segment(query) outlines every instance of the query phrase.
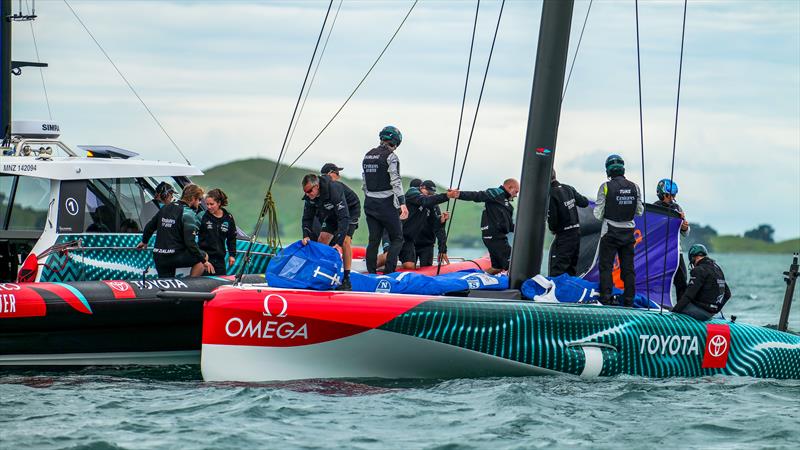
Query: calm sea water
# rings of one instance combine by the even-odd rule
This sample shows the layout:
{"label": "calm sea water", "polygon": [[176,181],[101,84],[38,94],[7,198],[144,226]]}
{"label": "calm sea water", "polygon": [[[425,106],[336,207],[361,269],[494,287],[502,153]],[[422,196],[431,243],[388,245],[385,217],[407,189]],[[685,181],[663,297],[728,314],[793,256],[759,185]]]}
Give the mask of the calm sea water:
{"label": "calm sea water", "polygon": [[[472,379],[432,381],[313,381],[259,384],[202,383],[197,367],[162,368],[91,368],[62,372],[0,372],[0,449],[151,449],[205,448],[214,449],[353,448],[532,448],[540,447],[629,448],[800,448],[800,381],[763,380],[727,377],[655,380],[626,377],[591,380],[564,377]],[[731,284],[734,296],[725,311],[742,321],[761,325],[776,324],[784,291],[781,272],[788,267],[790,256],[742,255],[716,255]],[[796,301],[790,327],[800,331],[800,301]]]}

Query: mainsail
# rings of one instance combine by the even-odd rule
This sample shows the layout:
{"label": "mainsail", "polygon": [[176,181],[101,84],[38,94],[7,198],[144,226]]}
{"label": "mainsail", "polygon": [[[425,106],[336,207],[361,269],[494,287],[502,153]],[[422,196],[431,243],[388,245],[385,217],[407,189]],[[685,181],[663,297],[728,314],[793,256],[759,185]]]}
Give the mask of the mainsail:
{"label": "mainsail", "polygon": [[[645,295],[651,300],[659,304],[671,305],[671,290],[672,280],[678,266],[680,250],[679,235],[682,220],[678,214],[666,208],[646,203],[644,215],[635,217],[636,228],[635,233],[636,240],[634,262],[636,277],[636,292]],[[594,203],[590,203],[589,207],[579,209],[581,228],[581,247],[578,266],[578,273],[582,274],[582,278],[599,283],[599,270],[597,262],[597,252],[601,229],[601,222],[596,219],[593,214]],[[615,258],[613,278],[616,287],[623,288],[620,276],[619,261]]]}

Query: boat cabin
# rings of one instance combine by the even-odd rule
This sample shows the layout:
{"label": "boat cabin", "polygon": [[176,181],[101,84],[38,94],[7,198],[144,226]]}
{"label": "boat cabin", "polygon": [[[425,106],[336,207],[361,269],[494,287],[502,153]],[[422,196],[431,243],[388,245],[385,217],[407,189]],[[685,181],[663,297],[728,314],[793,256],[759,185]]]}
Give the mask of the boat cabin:
{"label": "boat cabin", "polygon": [[[150,250],[138,250],[134,247],[140,240],[143,227],[159,211],[153,201],[156,186],[163,181],[170,183],[177,191],[190,182],[190,176],[202,176],[202,171],[191,165],[139,159],[136,153],[110,146],[81,146],[75,151],[59,140],[59,126],[51,122],[13,122],[11,141],[3,144],[0,159],[0,282],[27,281],[71,281],[146,278],[157,278]],[[240,248],[246,245],[247,236],[240,231]],[[264,248],[257,248],[256,260],[265,256]],[[262,270],[261,264],[256,261],[254,270]]]}

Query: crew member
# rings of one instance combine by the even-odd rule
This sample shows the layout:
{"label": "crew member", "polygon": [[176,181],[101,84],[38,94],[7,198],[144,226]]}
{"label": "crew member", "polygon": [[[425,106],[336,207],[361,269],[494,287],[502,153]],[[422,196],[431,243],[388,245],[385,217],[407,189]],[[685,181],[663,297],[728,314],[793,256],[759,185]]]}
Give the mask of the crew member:
{"label": "crew member", "polygon": [[577,266],[580,249],[580,225],[577,207],[587,207],[589,203],[587,198],[576,191],[572,186],[560,183],[557,179],[555,169],[551,175],[550,195],[548,213],[548,228],[556,236],[550,248],[549,274],[551,278],[565,273],[576,277]]}
{"label": "crew member", "polygon": [[403,241],[401,220],[407,219],[408,215],[399,169],[399,160],[395,151],[402,141],[402,134],[395,126],[386,126],[379,133],[380,145],[365,154],[362,164],[363,189],[365,193],[364,210],[366,216],[369,233],[369,238],[366,255],[366,265],[369,273],[376,273],[378,251],[385,230],[388,234],[390,243],[384,268],[384,274],[396,271],[397,260]]}
{"label": "crew member", "polygon": [[484,191],[463,191],[457,192],[456,197],[462,200],[485,203],[481,219],[481,229],[483,241],[489,252],[492,267],[486,271],[491,274],[496,274],[509,269],[511,252],[511,247],[508,241],[507,234],[514,231],[513,213],[514,209],[512,203],[513,199],[518,195],[520,187],[517,179],[509,178],[499,187],[488,189]]}
{"label": "crew member", "polygon": [[599,244],[600,299],[601,303],[612,305],[619,304],[612,295],[613,279],[612,274],[614,258],[618,254],[624,290],[622,304],[627,307],[633,306],[635,291],[635,273],[634,266],[635,228],[634,217],[644,212],[640,188],[633,182],[625,178],[624,161],[620,155],[612,154],[606,160],[605,165],[608,181],[601,184],[598,191],[594,215],[598,220],[602,220],[601,237]]}
{"label": "crew member", "polygon": [[[234,218],[225,208],[228,204],[228,197],[221,189],[212,189],[207,194],[205,200],[206,210],[199,214],[200,227],[199,232],[199,247],[208,254],[208,259],[214,268],[214,274],[219,275],[226,275],[228,267],[232,267],[235,263],[237,250],[236,245],[237,230]],[[227,250],[227,266],[226,265],[226,248]]]}
{"label": "crew member", "polygon": [[[343,188],[350,218],[346,237],[343,242],[343,264],[344,270],[343,289],[349,289],[350,283],[349,275],[351,270],[352,262],[352,240],[355,231],[358,227],[361,211],[361,205],[360,200],[355,192],[348,186],[344,183],[340,181],[340,171],[344,169],[332,163],[327,163],[321,168],[320,175],[328,175],[332,180],[340,183]],[[331,242],[332,234],[325,232],[323,242]]]}
{"label": "crew member", "polygon": [[[663,179],[658,182],[656,190],[659,200],[654,203],[655,205],[667,208],[678,213],[682,217],[682,222],[680,228],[680,234],[684,237],[688,236],[690,230],[689,223],[685,218],[685,215],[682,209],[675,200],[678,190],[678,186],[673,180],[667,179]],[[676,299],[682,298],[687,286],[687,271],[682,252],[679,255],[679,266],[672,280],[676,290]]]}
{"label": "crew member", "polygon": [[434,182],[430,180],[426,180],[420,184],[419,188],[413,187],[409,188],[405,195],[409,213],[408,217],[403,223],[403,245],[400,254],[400,256],[404,269],[414,269],[416,265],[417,256],[415,252],[415,243],[421,230],[426,224],[428,216],[430,212],[429,208],[445,202],[450,198],[454,198],[458,195],[458,190],[450,190],[446,193],[436,194],[436,187]]}
{"label": "crew member", "polygon": [[438,255],[437,259],[439,264],[449,264],[449,259],[447,255],[447,234],[444,226],[450,215],[449,211],[442,212],[438,204],[426,209],[426,222],[415,241],[415,252],[417,256],[419,266],[421,267],[433,265],[434,249],[434,244],[438,243]]}
{"label": "crew member", "polygon": [[708,257],[708,252],[705,246],[701,244],[695,244],[690,249],[688,254],[690,263],[692,267],[689,282],[686,290],[672,310],[673,312],[685,314],[701,321],[708,320],[721,311],[723,307],[731,297],[731,292],[722,270],[716,262]]}
{"label": "crew member", "polygon": [[142,240],[136,247],[144,250],[151,236],[156,232],[156,237],[153,253],[154,262],[159,277],[174,277],[178,268],[191,267],[190,276],[196,277],[202,275],[205,270],[214,274],[214,266],[208,262],[208,255],[200,249],[196,241],[198,230],[197,210],[205,192],[198,185],[190,184],[184,188],[180,201],[163,206],[144,228]]}
{"label": "crew member", "polygon": [[174,195],[175,191],[169,183],[161,182],[155,187],[155,198],[143,205],[141,215],[141,223],[148,223],[164,205],[168,205],[174,201]]}
{"label": "crew member", "polygon": [[[304,208],[302,218],[303,244],[306,245],[312,237],[314,218],[318,217],[322,226],[322,230],[317,240],[325,244],[330,244],[342,255],[344,251],[343,245],[350,229],[350,214],[342,183],[334,181],[327,175],[318,176],[314,174],[308,174],[303,177],[301,184],[304,192]],[[340,290],[350,289],[349,269],[343,280]],[[353,259],[350,253],[349,260]]]}

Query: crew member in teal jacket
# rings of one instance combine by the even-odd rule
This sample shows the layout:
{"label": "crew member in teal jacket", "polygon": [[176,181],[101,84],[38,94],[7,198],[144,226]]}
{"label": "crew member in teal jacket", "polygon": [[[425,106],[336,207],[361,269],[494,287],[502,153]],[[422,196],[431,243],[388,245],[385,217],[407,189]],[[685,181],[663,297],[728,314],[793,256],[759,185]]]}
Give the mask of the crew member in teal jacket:
{"label": "crew member in teal jacket", "polygon": [[198,233],[199,225],[197,217],[197,210],[204,194],[203,189],[193,184],[189,184],[184,189],[180,200],[164,206],[159,211],[146,225],[143,232],[142,239],[137,248],[144,249],[151,236],[156,232],[156,238],[153,250],[153,257],[159,278],[168,278],[175,277],[177,268],[191,267],[190,276],[201,276],[206,269],[209,273],[214,273],[214,266],[208,262],[208,254],[199,248],[196,238]]}

